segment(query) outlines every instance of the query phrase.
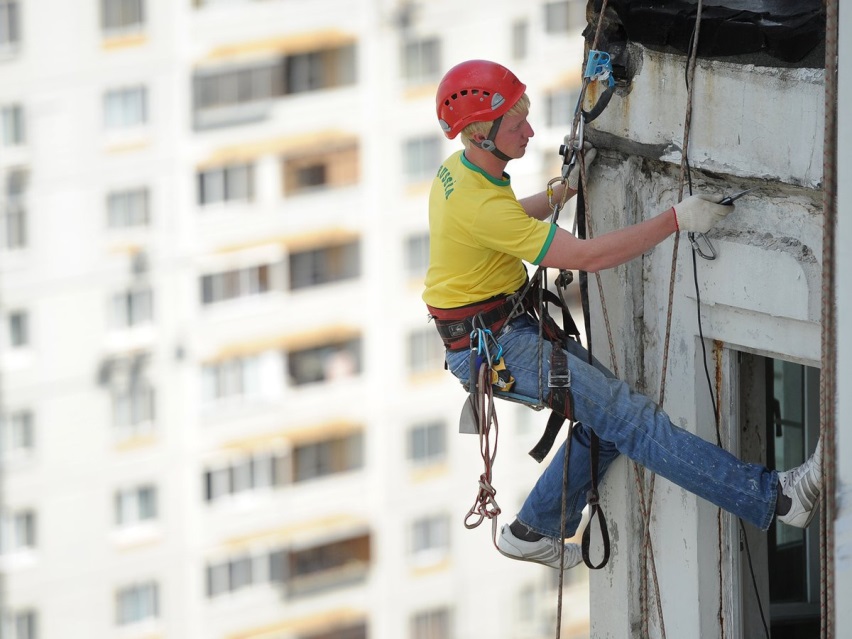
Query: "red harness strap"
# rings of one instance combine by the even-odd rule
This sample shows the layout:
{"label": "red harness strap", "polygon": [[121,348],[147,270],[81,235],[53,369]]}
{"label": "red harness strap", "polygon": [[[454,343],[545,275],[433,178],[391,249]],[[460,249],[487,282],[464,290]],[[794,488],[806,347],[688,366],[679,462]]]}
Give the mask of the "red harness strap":
{"label": "red harness strap", "polygon": [[488,328],[495,334],[499,331],[514,309],[517,301],[516,295],[494,297],[489,300],[451,309],[441,309],[427,305],[430,315],[435,321],[436,328],[443,341],[446,348],[451,351],[463,350],[470,347],[470,335],[474,328]]}

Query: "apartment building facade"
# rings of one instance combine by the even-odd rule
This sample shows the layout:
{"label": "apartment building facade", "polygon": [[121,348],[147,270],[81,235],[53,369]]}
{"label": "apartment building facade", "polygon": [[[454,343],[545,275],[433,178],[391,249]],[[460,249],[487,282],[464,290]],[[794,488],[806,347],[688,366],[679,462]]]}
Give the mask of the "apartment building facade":
{"label": "apartment building facade", "polygon": [[[453,148],[434,122],[433,91],[444,69],[468,57],[490,57],[514,66],[530,87],[538,135],[512,177],[519,193],[545,188],[579,88],[585,5],[580,2],[399,3],[388,0],[74,0],[0,0],[1,228],[0,264],[2,455],[2,636],[16,639],[86,638],[311,639],[515,637],[551,636],[556,603],[554,577],[545,568],[505,560],[491,547],[489,523],[469,532],[462,525],[481,471],[476,439],[455,434],[463,392],[442,368],[441,346],[419,298],[427,251],[425,196],[436,167]],[[539,469],[524,453],[537,433],[538,416],[507,404],[495,481],[506,518],[511,516]],[[566,588],[565,637],[588,636],[587,574],[580,570]]]}

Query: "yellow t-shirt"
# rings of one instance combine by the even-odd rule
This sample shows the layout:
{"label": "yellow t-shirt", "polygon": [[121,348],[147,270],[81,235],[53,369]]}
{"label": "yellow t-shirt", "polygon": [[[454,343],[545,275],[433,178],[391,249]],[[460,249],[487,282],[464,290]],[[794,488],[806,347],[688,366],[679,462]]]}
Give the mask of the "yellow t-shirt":
{"label": "yellow t-shirt", "polygon": [[507,173],[500,179],[495,179],[467,160],[461,150],[452,155],[442,164],[432,185],[429,202],[430,258],[422,298],[429,305],[438,308],[454,308],[486,300],[495,296],[514,292],[524,284],[527,276],[523,261],[538,264],[547,252],[556,231],[556,225],[528,216],[514,194]]}

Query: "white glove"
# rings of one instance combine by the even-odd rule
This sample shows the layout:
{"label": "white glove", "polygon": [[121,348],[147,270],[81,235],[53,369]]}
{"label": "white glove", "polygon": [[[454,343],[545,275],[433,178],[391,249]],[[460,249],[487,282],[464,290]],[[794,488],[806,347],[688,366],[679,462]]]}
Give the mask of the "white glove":
{"label": "white glove", "polygon": [[688,197],[673,207],[675,212],[676,221],[679,231],[706,233],[729,214],[734,209],[734,205],[723,205],[718,203],[722,198],[715,196],[697,194]]}
{"label": "white glove", "polygon": [[[584,164],[587,175],[590,167],[596,158],[597,150],[592,146],[590,142],[586,141],[584,143]],[[580,167],[575,165],[568,177],[567,185],[571,190],[576,191],[578,190],[580,177]]]}

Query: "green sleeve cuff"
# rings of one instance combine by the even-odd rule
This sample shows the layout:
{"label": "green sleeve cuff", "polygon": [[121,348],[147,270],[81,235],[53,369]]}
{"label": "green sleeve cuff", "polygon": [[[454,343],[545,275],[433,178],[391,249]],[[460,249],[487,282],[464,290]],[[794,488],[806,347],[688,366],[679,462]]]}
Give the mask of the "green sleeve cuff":
{"label": "green sleeve cuff", "polygon": [[539,265],[541,261],[544,257],[549,249],[554,237],[555,237],[557,227],[555,224],[551,224],[549,232],[547,237],[542,247],[540,252],[533,262],[534,265]]}

